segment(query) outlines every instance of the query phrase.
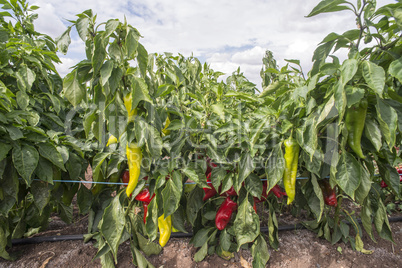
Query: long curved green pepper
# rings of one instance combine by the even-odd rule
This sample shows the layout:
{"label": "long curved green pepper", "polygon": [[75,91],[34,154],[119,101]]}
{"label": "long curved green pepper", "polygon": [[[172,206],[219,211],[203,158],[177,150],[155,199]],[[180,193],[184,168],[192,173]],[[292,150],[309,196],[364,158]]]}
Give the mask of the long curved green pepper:
{"label": "long curved green pepper", "polygon": [[361,147],[361,139],[364,128],[366,115],[367,111],[368,103],[366,99],[362,99],[359,103],[352,106],[346,110],[345,122],[348,133],[348,139],[347,139],[349,147],[351,148],[356,155],[362,159],[366,158],[363,153]]}
{"label": "long curved green pepper", "polygon": [[295,139],[291,136],[284,141],[285,151],[285,156],[284,154],[285,162],[285,167],[283,181],[286,193],[288,197],[287,202],[288,205],[294,201],[296,190],[296,181],[298,161],[300,148]]}

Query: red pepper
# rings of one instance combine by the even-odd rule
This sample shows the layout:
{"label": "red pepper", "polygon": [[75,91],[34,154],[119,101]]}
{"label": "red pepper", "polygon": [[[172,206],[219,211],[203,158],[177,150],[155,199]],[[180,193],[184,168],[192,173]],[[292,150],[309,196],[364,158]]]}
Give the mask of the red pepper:
{"label": "red pepper", "polygon": [[337,201],[335,188],[331,188],[330,184],[328,179],[321,179],[323,180],[319,180],[319,185],[322,191],[324,199],[325,204],[331,206],[336,207],[337,205]]}
{"label": "red pepper", "polygon": [[256,213],[257,213],[256,202],[253,203],[253,208]]}
{"label": "red pepper", "polygon": [[383,179],[380,184],[381,187],[384,188],[388,187],[388,186]]}
{"label": "red pepper", "polygon": [[147,215],[148,206],[151,201],[155,196],[155,192],[152,196],[151,198],[149,190],[148,188],[144,188],[135,198],[137,200],[142,202],[144,210],[144,214],[143,219],[144,223],[146,223],[146,219]]}
{"label": "red pepper", "polygon": [[[281,198],[283,196],[287,196],[286,192],[282,192],[281,188],[277,185],[275,185],[270,191],[269,193],[271,193],[271,192],[276,196],[279,198]],[[266,192],[266,189],[265,190]]]}
{"label": "red pepper", "polygon": [[237,196],[237,194],[233,186],[229,189],[229,190],[224,193],[223,194],[223,195],[230,196]]}
{"label": "red pepper", "polygon": [[237,208],[237,203],[231,200],[229,196],[228,196],[218,209],[215,220],[216,227],[220,230],[223,230],[229,222],[231,218],[232,214]]}
{"label": "red pepper", "polygon": [[265,180],[263,183],[263,190],[261,198],[259,199],[255,197],[254,196],[254,200],[257,204],[258,203],[265,201],[267,199],[268,195],[272,193],[279,198],[283,197],[281,196],[286,196],[286,192],[283,192],[279,185],[275,185],[269,192],[267,195],[266,191],[267,193],[267,183]]}
{"label": "red pepper", "polygon": [[148,203],[150,203],[153,198],[154,198],[155,194],[155,192],[151,198],[149,190],[150,189],[146,188],[142,190],[135,198],[136,200]]}
{"label": "red pepper", "polygon": [[147,212],[149,203],[143,202],[143,206],[144,212],[143,221],[145,225],[146,222]]}
{"label": "red pepper", "polygon": [[205,193],[204,198],[203,196],[203,201],[205,201],[214,196],[218,193],[217,192],[213,185],[212,184],[210,179],[211,173],[209,173],[207,177],[207,182],[211,188],[203,188],[203,189]]}
{"label": "red pepper", "polygon": [[[124,183],[128,184],[129,180],[129,171],[126,170],[123,174],[122,179],[123,183]],[[126,185],[125,185],[126,187],[128,186]]]}

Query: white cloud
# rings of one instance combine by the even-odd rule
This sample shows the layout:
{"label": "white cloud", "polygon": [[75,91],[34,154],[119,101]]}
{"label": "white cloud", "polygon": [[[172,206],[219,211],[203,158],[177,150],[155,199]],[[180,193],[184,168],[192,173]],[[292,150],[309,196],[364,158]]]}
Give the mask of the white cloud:
{"label": "white cloud", "polygon": [[78,63],[81,59],[77,59],[65,57],[61,56],[60,59],[62,63],[55,66],[59,74],[63,77],[71,71],[70,68]]}
{"label": "white cloud", "polygon": [[[122,0],[118,1],[102,0],[51,0],[35,0],[35,4],[40,5],[37,30],[48,34],[54,38],[61,34],[69,23],[65,19],[76,20],[75,15],[87,9],[93,9],[94,13],[98,15],[98,23],[114,18],[124,20],[125,15],[128,23],[136,27],[144,37],[141,41],[149,52],[171,52],[175,54],[180,53],[186,56],[193,55],[207,60],[215,70],[232,73],[239,65],[249,79],[258,85],[260,84],[259,71],[261,67],[261,59],[266,49],[271,50],[279,64],[285,64],[284,59],[299,59],[305,71],[310,69],[313,52],[318,43],[328,34],[332,32],[342,33],[355,27],[354,15],[349,11],[323,14],[310,18],[305,17],[320,1],[316,0],[307,0],[303,1],[287,0],[276,1],[272,0],[250,0],[246,1],[234,0],[222,0],[218,1],[206,0],[149,0],[145,1],[137,0]],[[84,59],[85,55],[83,42],[78,39],[73,39],[69,54],[65,57]],[[376,5],[381,6],[387,3],[395,2],[395,0],[378,0]]]}

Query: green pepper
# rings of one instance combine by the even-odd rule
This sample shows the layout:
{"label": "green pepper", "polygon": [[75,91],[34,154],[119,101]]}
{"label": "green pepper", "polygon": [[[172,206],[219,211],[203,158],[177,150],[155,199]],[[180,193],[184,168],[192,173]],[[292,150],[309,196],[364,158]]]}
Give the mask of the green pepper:
{"label": "green pepper", "polygon": [[356,155],[362,159],[366,158],[363,153],[361,147],[361,139],[364,128],[365,120],[367,111],[368,103],[366,99],[362,99],[358,104],[353,105],[346,110],[345,120],[346,126],[348,133],[347,141],[349,146],[353,151]]}
{"label": "green pepper", "polygon": [[300,148],[295,139],[291,136],[284,141],[285,151],[285,156],[284,154],[285,162],[285,167],[283,181],[286,193],[288,197],[287,202],[288,206],[294,200],[296,191],[296,181],[299,152]]}

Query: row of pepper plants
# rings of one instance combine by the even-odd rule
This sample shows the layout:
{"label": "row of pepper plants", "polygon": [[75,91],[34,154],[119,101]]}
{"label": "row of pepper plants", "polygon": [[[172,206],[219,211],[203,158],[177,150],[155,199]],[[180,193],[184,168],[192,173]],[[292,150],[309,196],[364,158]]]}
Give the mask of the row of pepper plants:
{"label": "row of pepper plants", "polygon": [[[111,268],[118,262],[117,251],[121,243],[129,241],[134,264],[140,267],[152,267],[144,255],[159,254],[174,231],[193,232],[192,245],[199,249],[194,256],[195,262],[215,253],[228,260],[241,248],[250,248],[254,267],[264,267],[269,259],[269,246],[278,250],[278,214],[284,211],[309,219],[302,224],[334,244],[342,240],[357,250],[368,254],[361,239],[363,230],[374,240],[374,230],[382,238],[393,242],[384,198],[399,200],[401,193],[400,178],[396,167],[400,162],[402,115],[402,65],[401,50],[402,6],[400,2],[376,8],[376,1],[357,1],[356,5],[342,0],[322,0],[307,17],[334,11],[353,12],[356,16],[357,29],[327,35],[314,52],[312,69],[305,74],[298,60],[287,60],[287,64],[280,68],[269,50],[264,57],[261,73],[263,92],[259,91],[238,69],[224,81],[219,78],[223,73],[212,70],[207,63],[202,64],[197,58],[180,55],[149,53],[141,43],[141,33],[126,22],[113,19],[98,24],[91,9],[79,14],[63,34],[55,40],[34,30],[37,6],[29,6],[25,0],[0,0],[3,10],[0,14],[0,132],[0,258],[14,259],[7,251],[13,238],[27,237],[46,229],[51,213],[58,213],[65,222],[72,222],[73,200],[75,195],[80,213],[88,215],[88,233],[84,240],[95,239],[102,265]],[[71,68],[71,72],[61,79],[53,64],[61,63],[56,52],[67,53],[74,29],[85,44],[86,58]],[[92,185],[90,189],[82,185],[88,165],[92,168]],[[348,52],[347,59],[342,62],[333,54],[338,50]],[[356,212],[345,205],[345,201],[356,205]],[[261,231],[261,225],[269,227],[267,237]]]}

